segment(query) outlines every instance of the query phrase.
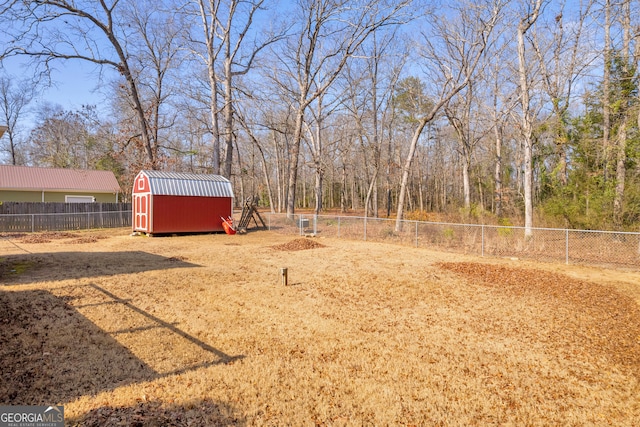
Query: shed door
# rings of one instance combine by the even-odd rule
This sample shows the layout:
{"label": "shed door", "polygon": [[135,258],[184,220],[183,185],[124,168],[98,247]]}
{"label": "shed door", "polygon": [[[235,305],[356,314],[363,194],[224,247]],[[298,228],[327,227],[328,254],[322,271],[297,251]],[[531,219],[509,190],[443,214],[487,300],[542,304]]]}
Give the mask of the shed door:
{"label": "shed door", "polygon": [[148,224],[149,219],[150,203],[150,193],[144,194],[134,194],[134,224],[135,230],[142,231],[149,231]]}

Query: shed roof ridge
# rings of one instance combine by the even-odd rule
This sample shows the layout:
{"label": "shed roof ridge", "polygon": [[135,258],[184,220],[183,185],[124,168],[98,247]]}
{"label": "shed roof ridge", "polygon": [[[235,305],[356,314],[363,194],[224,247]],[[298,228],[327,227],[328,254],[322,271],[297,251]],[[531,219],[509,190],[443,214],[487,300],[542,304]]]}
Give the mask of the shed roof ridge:
{"label": "shed roof ridge", "polygon": [[163,179],[170,180],[179,178],[200,181],[209,181],[226,182],[230,182],[229,179],[221,175],[211,174],[201,174],[189,172],[177,172],[167,171],[147,170],[143,170],[142,173],[146,174],[149,178],[154,179]]}
{"label": "shed roof ridge", "polygon": [[[233,197],[233,193],[231,182],[225,177],[218,175],[197,174],[177,172],[154,171],[142,170],[138,175],[145,175],[148,179],[149,190],[152,194],[161,195],[190,196],[213,197]],[[138,187],[134,183],[134,193]]]}

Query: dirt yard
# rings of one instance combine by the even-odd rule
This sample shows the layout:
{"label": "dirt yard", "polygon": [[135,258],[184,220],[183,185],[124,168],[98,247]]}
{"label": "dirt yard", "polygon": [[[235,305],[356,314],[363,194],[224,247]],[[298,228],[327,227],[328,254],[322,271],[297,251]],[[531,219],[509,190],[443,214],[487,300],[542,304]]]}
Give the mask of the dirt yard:
{"label": "dirt yard", "polygon": [[[244,236],[208,235],[157,237],[130,236],[126,229],[70,233],[4,234],[0,239],[0,405],[63,404],[68,425],[99,426],[324,425],[574,425],[640,426],[640,273],[457,255],[377,243],[280,235],[255,231]],[[280,268],[288,267],[289,286],[281,286]]]}

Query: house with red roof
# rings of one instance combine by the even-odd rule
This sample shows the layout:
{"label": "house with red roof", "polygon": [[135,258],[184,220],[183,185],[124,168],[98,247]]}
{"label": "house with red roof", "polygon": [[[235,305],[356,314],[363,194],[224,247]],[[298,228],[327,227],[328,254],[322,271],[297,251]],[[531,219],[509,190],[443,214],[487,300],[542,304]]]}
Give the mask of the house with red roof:
{"label": "house with red roof", "polygon": [[119,201],[121,192],[120,186],[112,171],[88,170],[49,168],[4,165],[0,165],[0,202],[8,201],[19,202],[53,202],[82,203],[93,202],[114,203]]}

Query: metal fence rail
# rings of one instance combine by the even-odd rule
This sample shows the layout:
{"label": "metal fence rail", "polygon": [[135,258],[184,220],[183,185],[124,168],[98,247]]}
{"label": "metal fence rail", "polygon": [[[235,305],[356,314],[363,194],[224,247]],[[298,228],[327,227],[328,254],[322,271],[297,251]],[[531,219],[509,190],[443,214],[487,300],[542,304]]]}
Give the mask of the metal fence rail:
{"label": "metal fence rail", "polygon": [[401,231],[395,231],[395,220],[374,218],[317,215],[295,215],[292,220],[284,214],[266,213],[269,229],[280,233],[301,235],[312,234],[319,236],[392,243],[402,245],[435,249],[482,256],[511,257],[572,264],[601,265],[623,267],[640,268],[640,233],[540,228],[533,228],[531,236],[525,236],[525,227],[442,223],[403,220]]}
{"label": "metal fence rail", "polygon": [[0,215],[0,232],[27,232],[50,231],[65,231],[85,229],[104,228],[131,227],[132,210],[127,211],[116,211],[69,213],[29,214],[4,214]]}

